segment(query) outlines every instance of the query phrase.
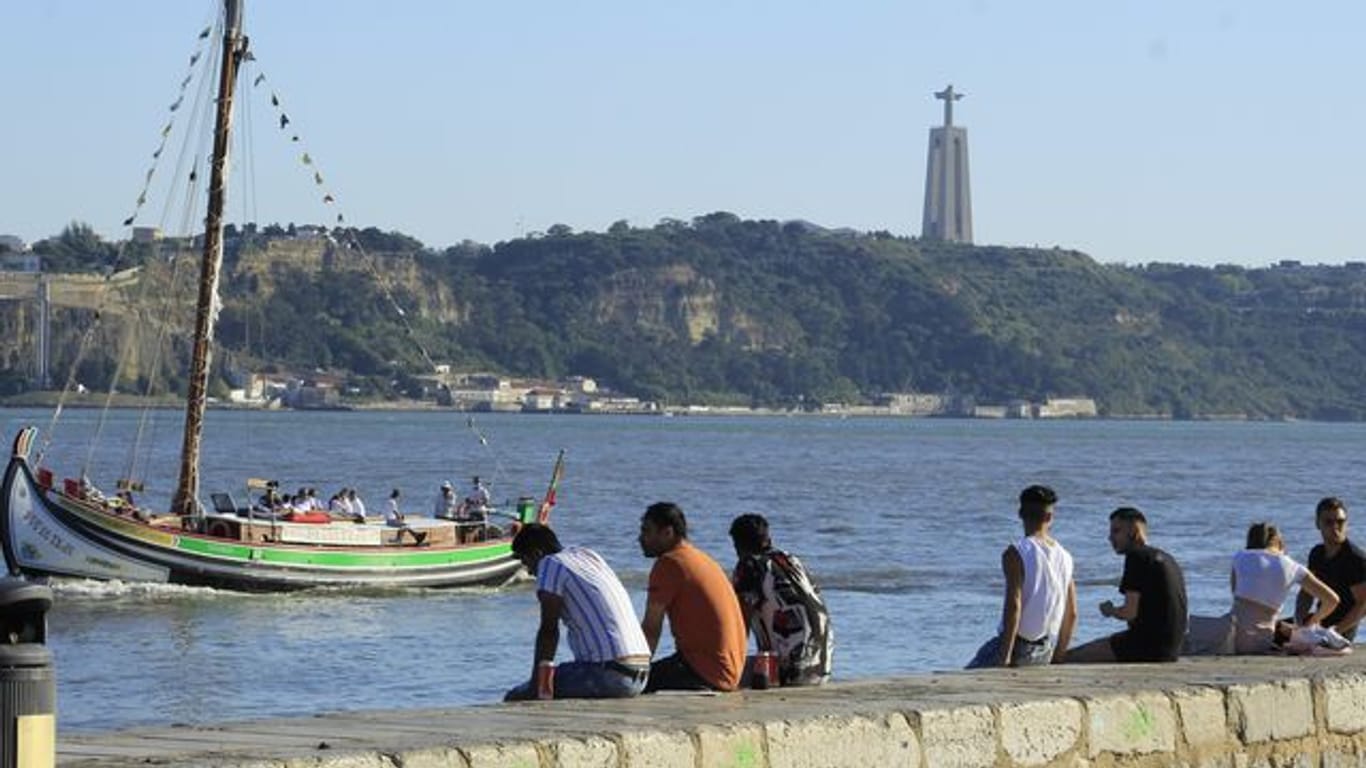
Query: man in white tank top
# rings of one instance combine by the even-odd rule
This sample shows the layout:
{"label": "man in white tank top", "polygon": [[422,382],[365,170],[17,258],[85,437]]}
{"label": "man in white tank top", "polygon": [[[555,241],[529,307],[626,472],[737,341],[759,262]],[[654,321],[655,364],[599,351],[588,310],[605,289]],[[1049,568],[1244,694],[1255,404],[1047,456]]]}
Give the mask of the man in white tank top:
{"label": "man in white tank top", "polygon": [[1048,486],[1032,485],[1021,491],[1019,512],[1025,535],[1002,552],[1002,567],[1006,582],[1002,620],[997,635],[986,642],[968,665],[969,669],[997,666],[1034,666],[1063,660],[1077,620],[1076,595],[1071,555],[1050,534],[1057,494]]}

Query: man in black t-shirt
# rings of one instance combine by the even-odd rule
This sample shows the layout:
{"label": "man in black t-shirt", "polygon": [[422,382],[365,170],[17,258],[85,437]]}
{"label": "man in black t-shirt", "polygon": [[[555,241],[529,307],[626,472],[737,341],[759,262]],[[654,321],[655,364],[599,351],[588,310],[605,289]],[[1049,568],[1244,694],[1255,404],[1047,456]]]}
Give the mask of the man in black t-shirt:
{"label": "man in black t-shirt", "polygon": [[[1321,624],[1325,627],[1332,627],[1349,640],[1354,638],[1358,625],[1366,611],[1366,553],[1347,539],[1347,508],[1341,498],[1327,497],[1319,502],[1316,509],[1316,524],[1322,536],[1322,543],[1314,546],[1310,552],[1307,564],[1308,570],[1335,591],[1340,599],[1338,606]],[[1302,625],[1314,612],[1314,598],[1302,589],[1296,600],[1296,621]]]}
{"label": "man in black t-shirt", "polygon": [[1115,552],[1125,556],[1125,565],[1119,588],[1125,599],[1118,607],[1108,600],[1099,605],[1101,615],[1128,622],[1128,629],[1075,648],[1066,657],[1067,662],[1173,662],[1179,655],[1187,627],[1187,600],[1184,579],[1179,566],[1171,555],[1147,544],[1147,523],[1143,514],[1133,507],[1122,507],[1111,513],[1109,539]]}

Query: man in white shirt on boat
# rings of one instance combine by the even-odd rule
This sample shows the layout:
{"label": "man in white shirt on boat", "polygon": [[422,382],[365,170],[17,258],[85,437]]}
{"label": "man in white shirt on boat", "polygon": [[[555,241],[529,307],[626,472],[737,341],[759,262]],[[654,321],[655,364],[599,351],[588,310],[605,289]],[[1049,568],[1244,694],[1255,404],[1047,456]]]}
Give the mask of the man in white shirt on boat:
{"label": "man in white shirt on boat", "polygon": [[[629,597],[618,577],[597,553],[584,547],[562,547],[552,529],[533,522],[522,527],[512,543],[512,552],[536,578],[540,617],[530,678],[506,693],[505,701],[528,700],[548,693],[555,698],[620,698],[640,695],[647,681],[651,652]],[[564,622],[574,659],[554,667],[553,676],[542,668],[553,663],[559,640],[559,623]],[[538,687],[538,674],[554,682]]]}
{"label": "man in white shirt on boat", "polygon": [[415,531],[407,525],[405,516],[402,512],[399,505],[401,494],[400,489],[394,488],[391,493],[388,500],[388,506],[385,517],[386,525],[398,529],[393,543],[402,544],[404,533],[411,534],[416,545],[422,545],[427,537],[426,532]]}
{"label": "man in white shirt on boat", "polygon": [[363,502],[356,492],[355,488],[349,488],[346,495],[354,521],[358,523],[366,523],[366,509]]}
{"label": "man in white shirt on boat", "polygon": [[347,496],[347,488],[342,488],[331,499],[329,505],[329,513],[331,517],[339,519],[348,520],[352,519],[353,515],[350,502]]}
{"label": "man in white shirt on boat", "polygon": [[968,665],[968,669],[998,666],[1026,666],[1043,665],[1064,659],[1076,622],[1077,608],[1072,557],[1050,534],[1057,494],[1048,486],[1030,485],[1019,496],[1019,514],[1025,535],[1005,549],[1001,557],[1006,582],[1003,615],[997,635],[986,642]]}

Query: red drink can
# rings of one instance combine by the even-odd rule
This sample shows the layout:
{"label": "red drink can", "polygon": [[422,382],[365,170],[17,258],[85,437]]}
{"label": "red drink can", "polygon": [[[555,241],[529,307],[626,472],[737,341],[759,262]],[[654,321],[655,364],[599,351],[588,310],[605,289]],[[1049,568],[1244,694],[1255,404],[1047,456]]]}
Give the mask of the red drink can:
{"label": "red drink can", "polygon": [[537,665],[535,678],[536,694],[538,699],[547,700],[554,698],[554,677],[555,667],[552,661],[540,661]]}
{"label": "red drink can", "polygon": [[752,678],[752,688],[761,690],[779,685],[777,657],[775,653],[761,650],[755,657]]}

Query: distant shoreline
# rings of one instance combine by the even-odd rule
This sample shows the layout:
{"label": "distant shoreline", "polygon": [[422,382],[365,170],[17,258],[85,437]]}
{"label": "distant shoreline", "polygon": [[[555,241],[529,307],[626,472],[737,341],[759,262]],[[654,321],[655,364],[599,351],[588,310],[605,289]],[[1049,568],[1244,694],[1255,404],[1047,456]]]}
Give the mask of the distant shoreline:
{"label": "distant shoreline", "polygon": [[[568,411],[466,411],[426,401],[404,400],[345,403],[335,408],[268,408],[256,405],[215,402],[208,405],[209,410],[303,412],[333,412],[358,411],[383,412],[433,412],[474,415],[508,414],[529,416],[560,415],[588,416],[701,417],[750,416],[761,417],[945,419],[981,421],[1160,421],[1284,423],[1301,421],[1319,423],[1358,423],[1349,421],[1320,421],[1290,417],[1275,419],[1256,419],[1243,414],[1220,414],[1198,415],[1183,419],[1163,414],[1116,414],[1084,417],[1070,416],[1035,418],[978,417],[952,414],[914,414],[894,412],[884,408],[863,406],[815,411],[804,411],[755,408],[683,406],[655,411],[572,412]],[[174,399],[146,399],[129,396],[116,396],[108,407],[123,410],[151,409],[164,410],[182,410],[185,403]],[[0,409],[50,409],[56,406],[57,395],[29,394],[0,399]],[[86,410],[105,408],[105,397],[86,394],[69,397],[63,408]]]}

